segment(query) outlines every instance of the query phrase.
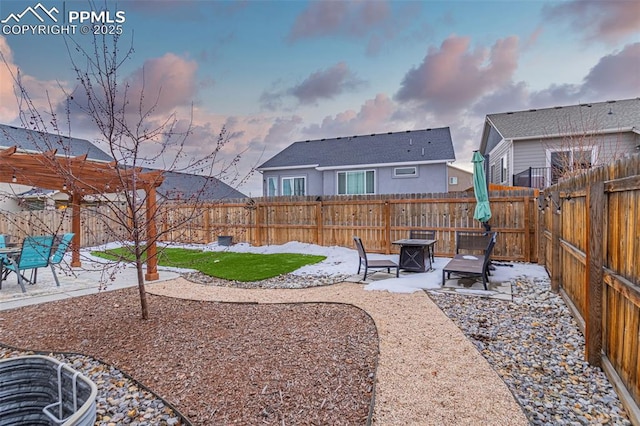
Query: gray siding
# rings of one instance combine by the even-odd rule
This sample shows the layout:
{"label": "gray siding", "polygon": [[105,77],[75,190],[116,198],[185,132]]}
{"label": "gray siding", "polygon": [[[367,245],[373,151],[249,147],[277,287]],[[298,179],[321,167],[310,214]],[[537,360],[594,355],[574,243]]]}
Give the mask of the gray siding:
{"label": "gray siding", "polygon": [[630,153],[638,153],[636,147],[640,142],[640,135],[627,132],[628,133],[622,133],[599,135],[588,137],[562,138],[553,138],[541,140],[521,140],[514,142],[514,150],[513,173],[516,174],[531,167],[549,167],[546,154],[547,150],[568,150],[571,148],[588,147],[597,146],[597,157],[594,161],[598,164],[606,164],[624,156]]}
{"label": "gray siding", "polygon": [[302,169],[298,169],[274,171],[267,171],[263,172],[263,196],[267,196],[267,183],[269,177],[277,177],[277,194],[281,196],[282,184],[282,179],[290,177],[306,177],[306,195],[322,195],[323,185],[323,181],[322,172],[318,171],[313,168],[304,168]]}
{"label": "gray siding", "polygon": [[[511,177],[512,169],[511,164],[512,160],[510,156],[511,141],[504,141],[498,145],[490,155],[489,173],[490,173],[489,181],[492,183],[510,185],[511,183]],[[504,182],[501,178],[501,158],[506,155],[507,167],[508,170]]]}
{"label": "gray siding", "polygon": [[[447,192],[448,186],[447,166],[445,162],[436,164],[417,165],[417,176],[407,177],[394,177],[394,167],[384,167],[358,168],[348,169],[349,171],[364,170],[375,170],[375,188],[376,194],[418,193],[436,193]],[[304,169],[289,170],[285,173],[281,171],[263,171],[263,195],[267,196],[267,182],[269,177],[276,177],[278,181],[278,195],[280,195],[282,177],[306,176],[307,180],[307,195],[337,195],[337,172],[346,170],[332,170],[318,171],[312,168]],[[414,167],[408,164],[399,167]]]}

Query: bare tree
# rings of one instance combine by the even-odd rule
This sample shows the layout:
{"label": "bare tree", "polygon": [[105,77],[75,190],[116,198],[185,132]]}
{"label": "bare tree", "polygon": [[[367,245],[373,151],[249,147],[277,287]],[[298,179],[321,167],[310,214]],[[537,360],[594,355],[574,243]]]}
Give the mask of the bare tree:
{"label": "bare tree", "polygon": [[[13,74],[21,122],[25,128],[60,136],[54,140],[46,136],[38,141],[43,152],[64,146],[66,135],[71,135],[73,126],[90,123],[99,135],[97,140],[117,163],[116,172],[118,181],[114,189],[115,196],[89,182],[81,182],[61,166],[56,172],[68,177],[68,193],[76,194],[80,187],[90,189],[94,201],[99,202],[103,208],[94,210],[101,218],[106,241],[118,241],[131,252],[135,260],[142,318],[149,319],[149,310],[145,289],[144,262],[159,255],[154,246],[167,234],[174,233],[200,213],[205,203],[211,203],[211,188],[226,180],[237,187],[250,176],[239,176],[236,168],[243,152],[238,153],[226,160],[221,159],[221,151],[231,138],[224,127],[207,140],[198,141],[198,156],[189,154],[188,142],[194,131],[193,112],[186,118],[181,118],[174,112],[164,114],[157,108],[162,99],[162,89],[150,94],[143,83],[141,87],[134,87],[120,76],[123,65],[130,60],[134,51],[132,45],[122,51],[120,36],[116,35],[94,37],[89,50],[69,36],[65,41],[78,86],[72,89],[59,86],[65,97],[62,108],[51,100],[46,111],[39,111],[19,74]],[[199,176],[193,182],[188,195],[181,197],[181,215],[162,228],[157,228],[158,214],[163,204],[174,202],[169,192],[158,198],[148,192],[148,188],[161,182],[162,174],[148,173],[151,166],[170,172],[186,173]],[[157,230],[154,236],[147,235],[145,231],[151,227]],[[70,146],[62,149],[63,154],[70,155]]]}
{"label": "bare tree", "polygon": [[589,169],[607,164],[625,155],[620,134],[605,134],[601,132],[601,118],[589,111],[585,111],[581,107],[577,116],[573,118],[569,115],[558,115],[556,122],[556,128],[549,131],[544,143],[545,150],[549,156],[551,182],[556,182],[562,178],[566,178],[580,174]]}

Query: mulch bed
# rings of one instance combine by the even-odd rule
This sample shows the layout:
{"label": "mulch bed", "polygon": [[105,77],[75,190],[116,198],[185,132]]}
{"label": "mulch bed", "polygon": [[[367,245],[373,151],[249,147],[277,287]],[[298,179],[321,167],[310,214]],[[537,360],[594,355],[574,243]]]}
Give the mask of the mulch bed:
{"label": "mulch bed", "polygon": [[378,351],[378,338],[375,324],[365,312],[351,305],[319,303],[283,304],[244,304],[191,301],[148,295],[151,319],[142,321],[137,288],[130,288],[0,312],[0,343],[29,350],[74,352],[89,355],[108,363],[127,373],[172,404],[196,425],[227,424],[321,424],[346,425],[365,424],[371,407]]}

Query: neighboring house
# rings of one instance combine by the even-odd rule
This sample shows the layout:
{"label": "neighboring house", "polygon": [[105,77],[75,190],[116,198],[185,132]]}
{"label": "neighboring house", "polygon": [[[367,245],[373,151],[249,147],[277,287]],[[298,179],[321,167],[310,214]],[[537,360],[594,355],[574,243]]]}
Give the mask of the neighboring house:
{"label": "neighboring house", "polygon": [[448,192],[464,191],[473,186],[473,173],[454,166],[452,165],[448,165]]}
{"label": "neighboring house", "polygon": [[295,142],[257,168],[263,175],[263,196],[316,195],[347,195],[448,192],[448,171],[447,164],[456,160],[449,127],[443,128],[387,133]]}
{"label": "neighboring house", "polygon": [[[114,159],[86,139],[72,138],[0,124],[0,150],[16,146],[20,152],[29,152],[38,153],[53,149],[57,149],[57,154],[71,157],[87,155],[87,160],[102,162],[110,162]],[[191,199],[198,196],[200,201],[207,200],[216,200],[228,198],[245,198],[246,196],[218,179],[184,173],[165,171],[163,184],[157,188],[158,197],[180,200]],[[0,210],[10,211],[51,209],[67,207],[69,199],[68,194],[64,191],[35,188],[29,185],[21,185],[18,178],[15,183],[0,183]],[[90,204],[98,202],[95,196],[88,195],[83,198],[83,203]],[[110,199],[114,199],[119,195],[113,194],[105,194]],[[202,194],[197,195],[196,190],[205,188]]]}
{"label": "neighboring house", "polygon": [[578,172],[583,169],[605,164],[618,158],[640,152],[640,98],[628,99],[548,108],[486,115],[480,150],[488,161],[487,168],[489,181],[496,184],[544,188],[557,182],[559,178]]}

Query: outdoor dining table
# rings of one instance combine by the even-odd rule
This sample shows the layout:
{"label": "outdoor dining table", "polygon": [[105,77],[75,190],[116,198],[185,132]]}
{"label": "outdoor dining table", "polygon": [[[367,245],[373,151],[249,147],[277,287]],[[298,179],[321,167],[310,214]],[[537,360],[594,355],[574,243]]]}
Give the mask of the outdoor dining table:
{"label": "outdoor dining table", "polygon": [[421,272],[432,271],[433,269],[432,260],[434,251],[434,247],[437,240],[433,239],[401,239],[391,242],[395,245],[400,245],[400,268],[409,271]]}

